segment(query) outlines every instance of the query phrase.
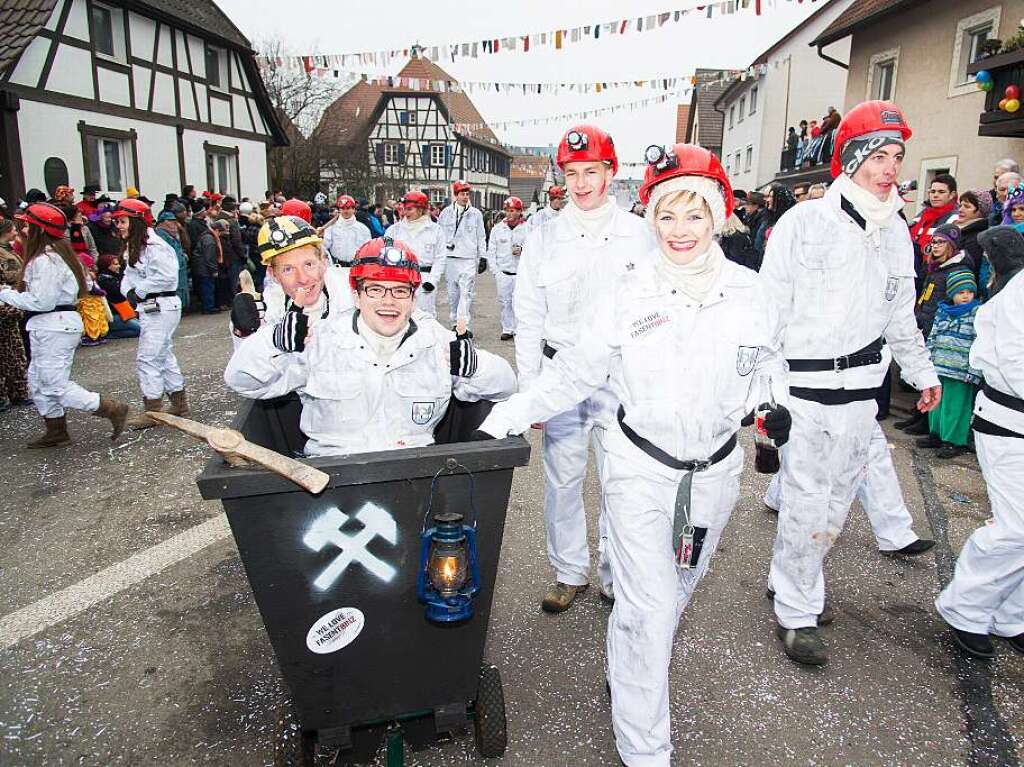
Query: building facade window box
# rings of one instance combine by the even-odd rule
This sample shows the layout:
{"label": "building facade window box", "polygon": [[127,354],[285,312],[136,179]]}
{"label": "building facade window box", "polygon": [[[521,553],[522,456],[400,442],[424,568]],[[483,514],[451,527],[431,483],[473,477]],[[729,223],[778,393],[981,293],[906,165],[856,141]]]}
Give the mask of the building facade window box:
{"label": "building facade window box", "polygon": [[96,56],[101,59],[127,65],[127,47],[125,33],[124,11],[122,9],[95,2],[91,4],[90,17],[90,33]]}
{"label": "building facade window box", "polygon": [[996,6],[962,19],[958,22],[955,34],[948,93],[950,97],[965,95],[976,92],[977,88],[974,81],[974,73],[969,70],[971,65],[979,61],[986,42],[995,36],[999,27],[1001,12],[1001,6]]}
{"label": "building facade window box", "polygon": [[85,184],[99,186],[101,191],[113,195],[123,195],[129,185],[139,188],[137,134],[135,130],[124,131],[89,125],[80,120],[78,127],[81,138]]}
{"label": "building facade window box", "polygon": [[985,94],[984,109],[979,116],[979,136],[1019,138],[1024,137],[1024,109],[1011,113],[1000,110],[998,104],[1004,97],[1005,90],[1010,84],[1020,87],[1024,80],[1024,48],[978,60],[967,67],[967,74],[974,75],[983,70],[988,71],[992,77],[993,88]]}

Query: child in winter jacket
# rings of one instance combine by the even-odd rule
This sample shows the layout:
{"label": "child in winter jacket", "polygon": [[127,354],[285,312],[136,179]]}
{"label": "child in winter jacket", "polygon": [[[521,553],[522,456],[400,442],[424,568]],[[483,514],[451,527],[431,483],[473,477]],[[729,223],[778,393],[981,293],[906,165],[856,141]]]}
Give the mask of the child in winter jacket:
{"label": "child in winter jacket", "polygon": [[980,303],[976,298],[978,285],[971,269],[961,268],[948,273],[945,284],[947,298],[939,304],[927,341],[927,345],[942,387],[942,396],[939,406],[929,414],[929,435],[918,440],[919,447],[938,448],[937,457],[946,459],[955,457],[963,452],[968,441],[976,388],[980,381],[980,373],[969,366],[969,352],[975,338],[974,319]]}
{"label": "child in winter jacket", "polygon": [[972,265],[960,249],[961,229],[955,224],[944,224],[935,228],[927,248],[929,255],[928,270],[914,311],[918,326],[926,339],[931,331],[932,323],[939,305],[947,298],[946,280],[949,274],[955,270],[965,268],[973,270]]}
{"label": "child in winter jacket", "polygon": [[1024,186],[1019,185],[1010,187],[1007,192],[1007,199],[1003,207],[1003,225],[1012,226],[1024,234]]}

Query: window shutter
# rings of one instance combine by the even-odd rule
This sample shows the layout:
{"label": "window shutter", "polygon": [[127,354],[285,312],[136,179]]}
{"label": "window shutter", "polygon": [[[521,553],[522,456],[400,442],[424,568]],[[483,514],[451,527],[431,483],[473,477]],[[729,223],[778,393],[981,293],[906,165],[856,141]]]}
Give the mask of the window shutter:
{"label": "window shutter", "polygon": [[384,143],[377,143],[374,150],[375,152],[376,163],[379,167],[384,164]]}
{"label": "window shutter", "polygon": [[451,169],[453,166],[453,161],[452,148],[450,144],[446,144],[444,149],[445,165],[446,168]]}
{"label": "window shutter", "polygon": [[424,169],[429,168],[430,164],[430,144],[423,144],[421,147],[421,164]]}
{"label": "window shutter", "polygon": [[399,143],[397,151],[397,159],[399,165],[404,165],[406,156],[406,147],[404,143]]}
{"label": "window shutter", "polygon": [[408,125],[408,111],[399,111],[399,123],[402,125]]}

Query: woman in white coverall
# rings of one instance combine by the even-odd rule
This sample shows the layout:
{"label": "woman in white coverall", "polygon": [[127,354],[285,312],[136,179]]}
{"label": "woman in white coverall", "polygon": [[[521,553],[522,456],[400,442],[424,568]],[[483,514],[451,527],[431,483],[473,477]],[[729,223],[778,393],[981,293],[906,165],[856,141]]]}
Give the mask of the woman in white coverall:
{"label": "woman in white coverall", "polygon": [[984,382],[975,404],[973,425],[977,456],[988,491],[993,519],[973,533],[960,551],[953,579],[935,601],[939,614],[949,624],[960,647],[977,658],[990,659],[996,654],[988,635],[1000,636],[1015,650],[1024,654],[1024,492],[1021,484],[1024,473],[1024,274],[1024,236],[1011,226],[1000,226],[985,231],[977,238],[994,268],[989,300],[978,310],[975,320],[976,338],[970,350],[970,365],[982,371]]}
{"label": "woman in white coverall", "polygon": [[492,228],[488,245],[488,257],[495,276],[501,313],[501,331],[500,340],[512,340],[516,331],[516,322],[514,308],[514,297],[519,260],[528,230],[522,217],[523,203],[521,199],[513,196],[506,199],[503,206],[506,217]]}
{"label": "woman in white coverall", "polygon": [[389,226],[385,233],[385,237],[407,243],[418,257],[422,283],[415,296],[416,308],[425,312],[436,319],[436,291],[445,269],[446,248],[444,234],[440,226],[432,220],[429,214],[429,200],[426,194],[416,191],[409,191],[402,199],[404,218]]}
{"label": "woman in white coverall", "polygon": [[167,412],[179,416],[187,416],[189,412],[183,376],[173,351],[173,335],[181,320],[181,302],[178,293],[178,261],[174,250],[152,230],[153,218],[149,205],[139,199],[125,199],[120,202],[113,213],[119,235],[126,241],[125,260],[126,266],[122,279],[122,291],[137,311],[141,331],[137,351],[137,368],[144,404],[144,412],[129,419],[128,425],[135,429],[145,429],[157,425],[145,412],[162,411],[162,398],[166,393],[172,405]]}
{"label": "woman in white coverall", "polygon": [[462,400],[505,399],[517,388],[512,366],[498,356],[476,349],[470,337],[459,338],[423,313],[413,320],[414,294],[421,282],[417,259],[407,244],[380,237],[365,244],[357,253],[350,277],[356,308],[327,316],[310,332],[308,318],[302,307],[319,299],[322,281],[301,277],[290,286],[281,281],[294,302],[279,323],[262,327],[238,347],[225,372],[227,386],[249,398],[274,398],[297,390],[302,403],[301,430],[307,435],[306,456],[324,456],[432,445],[434,429],[444,415],[453,394]]}
{"label": "woman in white coverall", "polygon": [[110,420],[113,428],[111,438],[116,439],[124,429],[128,413],[128,406],[89,391],[70,380],[75,351],[82,339],[83,321],[76,308],[77,300],[88,292],[86,271],[66,239],[67,217],[58,207],[45,203],[35,203],[14,216],[24,225],[24,264],[16,286],[0,286],[0,302],[26,312],[28,316],[27,325],[32,351],[27,377],[29,393],[45,424],[45,434],[27,444],[28,448],[60,447],[71,443],[66,426],[65,408],[79,409]]}
{"label": "woman in white coverall", "polygon": [[[518,433],[582,400],[609,381],[619,410],[605,437],[604,473],[609,557],[616,596],[608,627],[607,657],[617,752],[629,767],[671,764],[668,674],[676,625],[716,548],[738,496],[743,457],[736,435],[745,414],[769,401],[786,398],[785,368],[777,349],[772,345],[770,308],[754,272],[728,261],[713,237],[732,212],[732,190],[719,160],[709,150],[679,143],[667,152],[656,146],[648,150],[649,165],[640,193],[659,244],[652,256],[617,279],[595,269],[581,299],[587,331],[572,348],[560,350],[529,389],[496,406],[480,430],[497,438]],[[765,417],[769,435],[781,445],[788,439],[789,414],[779,405]]]}

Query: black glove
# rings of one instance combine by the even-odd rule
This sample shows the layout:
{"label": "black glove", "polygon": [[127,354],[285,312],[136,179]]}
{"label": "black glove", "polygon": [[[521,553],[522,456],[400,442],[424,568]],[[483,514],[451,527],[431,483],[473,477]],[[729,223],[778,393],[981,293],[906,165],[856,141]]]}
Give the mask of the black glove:
{"label": "black glove", "polygon": [[[788,409],[783,406],[778,406],[768,410],[764,418],[764,426],[768,437],[772,439],[776,446],[782,446],[788,441],[792,423],[792,417]],[[767,407],[767,405],[762,405],[761,409]]]}
{"label": "black glove", "polygon": [[477,273],[482,274],[487,270],[488,266],[488,262],[486,258],[481,257],[478,262]]}
{"label": "black glove", "polygon": [[273,337],[274,346],[284,352],[304,352],[306,337],[308,333],[308,317],[298,305],[292,304],[287,310],[283,318],[275,327]]}
{"label": "black glove", "polygon": [[755,413],[752,411],[746,415],[742,418],[740,423],[741,427],[748,427],[754,424],[755,418]]}
{"label": "black glove", "polygon": [[129,302],[133,309],[137,307],[140,302],[140,300],[133,289],[129,289],[129,291],[125,295],[126,300]]}
{"label": "black glove", "polygon": [[435,286],[429,282],[425,282],[421,285],[423,292],[428,293],[435,291]]}
{"label": "black glove", "polygon": [[244,338],[256,332],[260,326],[265,313],[265,302],[256,300],[252,295],[247,293],[239,293],[234,296],[230,317],[235,330],[235,335]]}
{"label": "black glove", "polygon": [[469,438],[469,441],[487,441],[497,439],[489,434],[478,429],[473,431]]}
{"label": "black glove", "polygon": [[476,373],[478,365],[477,355],[473,341],[469,338],[457,338],[450,343],[451,374],[458,377],[469,378]]}

